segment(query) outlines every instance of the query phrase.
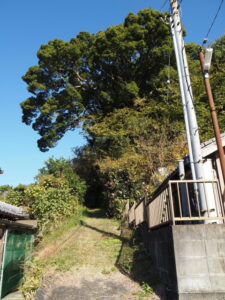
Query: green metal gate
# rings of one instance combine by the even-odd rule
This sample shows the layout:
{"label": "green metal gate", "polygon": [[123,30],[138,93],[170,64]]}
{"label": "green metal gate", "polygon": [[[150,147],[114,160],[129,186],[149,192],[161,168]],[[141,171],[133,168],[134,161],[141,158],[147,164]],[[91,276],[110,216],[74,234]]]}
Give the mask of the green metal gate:
{"label": "green metal gate", "polygon": [[11,291],[17,288],[20,282],[23,277],[24,269],[24,263],[31,253],[33,242],[33,235],[32,231],[23,231],[12,229],[6,229],[5,243],[3,257],[1,272],[0,293],[0,299],[7,295]]}

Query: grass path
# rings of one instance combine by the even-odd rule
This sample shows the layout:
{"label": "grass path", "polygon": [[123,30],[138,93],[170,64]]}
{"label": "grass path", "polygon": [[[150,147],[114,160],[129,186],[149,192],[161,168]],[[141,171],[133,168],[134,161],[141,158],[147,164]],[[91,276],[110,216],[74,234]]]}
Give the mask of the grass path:
{"label": "grass path", "polygon": [[120,235],[119,223],[115,220],[106,218],[99,210],[88,211],[82,219],[81,225],[71,228],[60,241],[56,241],[40,251],[39,256],[47,259],[48,257],[57,265],[58,271],[50,272],[44,277],[43,285],[38,291],[34,300],[107,300],[115,300],[132,299],[136,300],[147,299],[159,299],[154,295],[147,295],[136,282],[119,272],[116,265],[120,253],[123,240]]}

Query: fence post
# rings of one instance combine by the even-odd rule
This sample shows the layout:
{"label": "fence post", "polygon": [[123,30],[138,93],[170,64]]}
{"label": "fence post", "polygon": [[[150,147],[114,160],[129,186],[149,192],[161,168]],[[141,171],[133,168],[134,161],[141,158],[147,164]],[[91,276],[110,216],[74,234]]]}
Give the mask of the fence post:
{"label": "fence post", "polygon": [[173,201],[172,192],[171,183],[169,180],[169,197],[170,205],[170,209],[172,220],[172,224],[175,225],[174,214],[174,208]]}

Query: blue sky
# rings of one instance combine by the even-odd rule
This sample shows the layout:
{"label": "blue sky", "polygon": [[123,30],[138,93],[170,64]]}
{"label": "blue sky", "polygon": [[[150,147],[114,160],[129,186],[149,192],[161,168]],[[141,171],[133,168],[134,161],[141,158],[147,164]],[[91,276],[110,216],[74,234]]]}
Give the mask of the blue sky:
{"label": "blue sky", "polygon": [[[0,48],[0,138],[1,142],[0,153],[0,166],[5,172],[0,178],[0,185],[6,184],[15,185],[22,183],[27,184],[31,183],[39,168],[43,167],[43,162],[51,156],[58,157],[62,156],[66,158],[72,157],[71,148],[82,145],[84,141],[82,135],[75,131],[67,133],[55,148],[46,153],[41,153],[36,146],[37,135],[32,129],[21,122],[21,112],[19,103],[28,97],[25,84],[20,78],[27,70],[29,66],[37,64],[36,53],[40,46],[55,38],[67,40],[75,36],[80,31],[86,31],[95,32],[123,22],[124,18],[130,11],[137,12],[141,9],[148,7],[159,10],[165,0],[115,0],[111,1],[101,0],[66,0],[62,1],[56,0],[13,0],[1,0],[0,5],[0,35],[1,39]],[[186,40],[201,43],[217,10],[220,0],[183,0],[182,9],[183,20],[187,33]],[[225,33],[225,4],[210,35],[210,41],[212,41]],[[164,9],[170,6],[167,4]]]}

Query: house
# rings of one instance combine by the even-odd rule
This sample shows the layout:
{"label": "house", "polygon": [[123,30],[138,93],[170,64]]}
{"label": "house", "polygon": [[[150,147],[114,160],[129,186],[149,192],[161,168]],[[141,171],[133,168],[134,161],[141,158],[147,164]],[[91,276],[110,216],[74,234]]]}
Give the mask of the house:
{"label": "house", "polygon": [[[151,199],[145,200],[133,205],[130,209],[128,215],[129,223],[134,225],[140,228],[145,245],[154,263],[155,275],[164,286],[169,300],[180,299],[225,299],[225,220],[224,205],[225,201],[224,184],[215,138],[201,144],[205,179],[201,180],[193,180],[191,176],[191,168],[188,155],[183,160],[179,161],[178,167],[171,172],[154,192]],[[225,148],[225,133],[221,134],[223,147]]]}

